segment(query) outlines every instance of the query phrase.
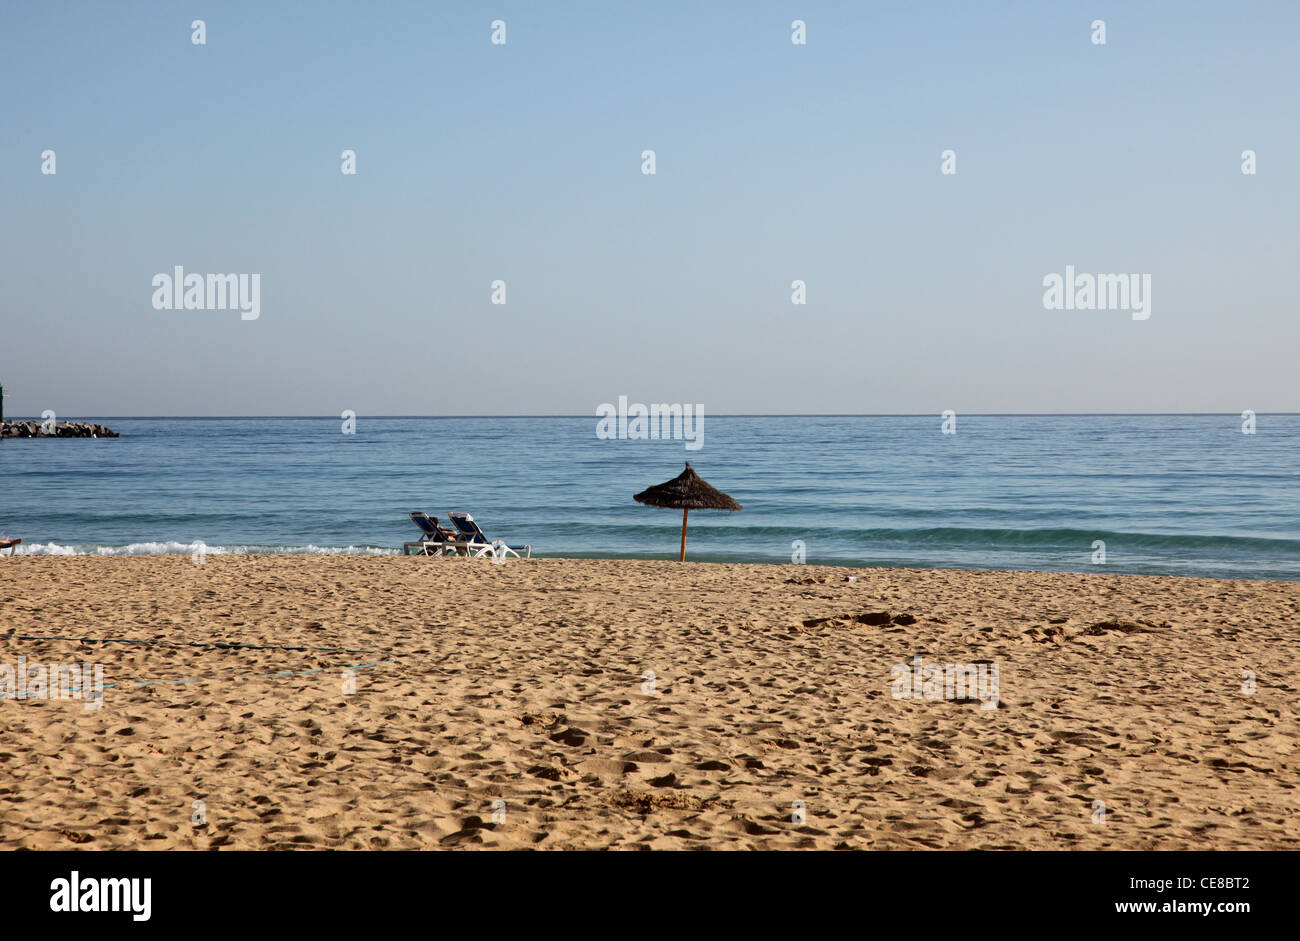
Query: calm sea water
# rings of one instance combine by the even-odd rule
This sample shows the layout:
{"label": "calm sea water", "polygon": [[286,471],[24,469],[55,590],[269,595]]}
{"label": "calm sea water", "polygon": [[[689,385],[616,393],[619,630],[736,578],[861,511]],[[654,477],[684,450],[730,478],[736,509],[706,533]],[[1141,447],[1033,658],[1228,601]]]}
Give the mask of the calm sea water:
{"label": "calm sea water", "polygon": [[[694,512],[690,521],[688,557],[696,560],[790,562],[800,539],[808,563],[1087,571],[1300,579],[1299,415],[1260,415],[1256,435],[1243,435],[1237,415],[1204,416],[959,416],[957,435],[941,434],[939,417],[707,417],[703,449],[687,452],[682,441],[598,440],[592,418],[358,418],[356,435],[343,435],[340,419],[122,419],[81,416],[119,430],[122,439],[0,440],[0,534],[22,537],[27,553],[190,553],[200,541],[212,552],[392,552],[419,534],[406,513],[469,510],[492,538],[532,544],[537,555],[676,558],[681,513],[634,504],[632,494],[677,475],[688,458],[703,477],[744,504],[743,513]],[[1105,565],[1093,564],[1095,540],[1105,541]]]}

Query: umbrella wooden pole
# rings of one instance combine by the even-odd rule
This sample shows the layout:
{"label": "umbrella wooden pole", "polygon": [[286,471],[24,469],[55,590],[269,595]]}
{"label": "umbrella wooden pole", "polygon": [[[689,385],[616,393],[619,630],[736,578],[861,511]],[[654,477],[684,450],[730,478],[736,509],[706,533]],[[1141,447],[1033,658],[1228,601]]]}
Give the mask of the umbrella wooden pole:
{"label": "umbrella wooden pole", "polygon": [[681,552],[679,561],[684,562],[685,556],[687,525],[687,518],[689,511],[688,507],[683,509],[683,521],[681,545]]}

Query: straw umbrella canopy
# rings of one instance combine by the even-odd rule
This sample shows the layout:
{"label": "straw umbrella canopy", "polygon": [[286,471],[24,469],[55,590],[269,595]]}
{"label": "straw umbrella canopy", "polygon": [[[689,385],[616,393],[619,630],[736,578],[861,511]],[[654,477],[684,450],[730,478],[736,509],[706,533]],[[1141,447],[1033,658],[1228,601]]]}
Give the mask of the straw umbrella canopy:
{"label": "straw umbrella canopy", "polygon": [[733,511],[740,511],[743,507],[732,498],[709,484],[697,475],[688,460],[683,472],[672,480],[651,487],[633,496],[635,500],[646,505],[683,510],[683,519],[680,561],[684,562],[686,541],[687,517],[690,509],[713,509]]}

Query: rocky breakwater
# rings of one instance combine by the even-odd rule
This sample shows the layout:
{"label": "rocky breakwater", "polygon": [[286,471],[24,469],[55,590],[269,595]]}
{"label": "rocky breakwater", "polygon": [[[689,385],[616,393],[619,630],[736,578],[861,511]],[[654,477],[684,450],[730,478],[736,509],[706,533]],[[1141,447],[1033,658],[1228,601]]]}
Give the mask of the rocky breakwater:
{"label": "rocky breakwater", "polygon": [[55,422],[51,428],[50,423],[38,421],[6,421],[0,424],[0,438],[65,437],[87,438],[120,437],[120,435],[103,425],[83,422]]}

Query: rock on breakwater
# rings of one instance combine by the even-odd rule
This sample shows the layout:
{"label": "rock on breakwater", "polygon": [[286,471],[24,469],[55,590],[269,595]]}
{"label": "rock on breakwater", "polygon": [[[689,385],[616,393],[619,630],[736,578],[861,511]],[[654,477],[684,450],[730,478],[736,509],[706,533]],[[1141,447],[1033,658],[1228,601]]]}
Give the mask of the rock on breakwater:
{"label": "rock on breakwater", "polygon": [[0,438],[63,437],[91,438],[104,437],[119,437],[121,435],[102,425],[84,422],[56,422],[51,432],[44,431],[45,423],[33,420],[31,421],[6,421],[0,424]]}

